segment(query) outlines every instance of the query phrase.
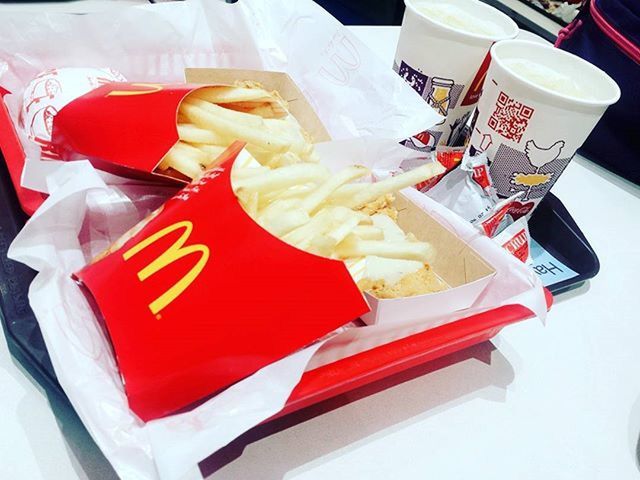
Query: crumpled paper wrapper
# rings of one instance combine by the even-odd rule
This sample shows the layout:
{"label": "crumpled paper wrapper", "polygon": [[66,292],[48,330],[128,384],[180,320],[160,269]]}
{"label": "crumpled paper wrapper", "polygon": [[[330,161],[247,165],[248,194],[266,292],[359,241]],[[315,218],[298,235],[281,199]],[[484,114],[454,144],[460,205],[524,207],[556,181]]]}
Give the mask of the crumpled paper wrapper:
{"label": "crumpled paper wrapper", "polygon": [[[409,335],[501,305],[517,303],[524,305],[541,318],[545,316],[546,306],[540,281],[533,272],[463,220],[414,189],[406,189],[404,193],[470,244],[496,271],[496,275],[478,301],[470,309],[438,317],[425,316],[420,322],[352,328],[311,346],[266,367],[191,411],[143,424],[129,409],[119,376],[107,342],[88,303],[70,275],[88,262],[91,258],[159,205],[173,192],[173,188],[137,183],[107,183],[111,178],[100,174],[86,161],[67,163],[47,178],[50,196],[22,230],[10,248],[9,256],[30,266],[39,272],[30,288],[29,298],[39,323],[60,383],[96,442],[122,478],[176,479],[198,474],[197,463],[247,430],[272,416],[282,408],[304,371]],[[351,163],[360,163],[381,171],[398,166],[401,161],[416,153],[390,141],[367,139],[330,142],[317,146],[323,162],[336,169]]]}

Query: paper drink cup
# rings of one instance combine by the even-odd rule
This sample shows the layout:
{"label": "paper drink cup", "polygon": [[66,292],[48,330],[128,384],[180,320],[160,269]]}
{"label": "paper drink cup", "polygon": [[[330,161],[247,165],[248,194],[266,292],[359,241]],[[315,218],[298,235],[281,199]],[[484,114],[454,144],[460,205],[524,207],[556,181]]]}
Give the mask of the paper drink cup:
{"label": "paper drink cup", "polygon": [[535,42],[519,40],[508,40],[494,45],[491,50],[491,60],[471,139],[471,153],[486,151],[490,164],[490,172],[499,197],[509,197],[518,192],[525,192],[513,216],[529,215],[554,184],[608,107],[620,98],[620,89],[613,79],[604,72],[581,58],[561,50]]}
{"label": "paper drink cup", "polygon": [[437,111],[445,117],[440,124],[404,142],[405,146],[423,151],[431,151],[438,145],[449,145],[463,128],[480,96],[484,79],[489,63],[489,49],[494,42],[515,37],[518,33],[518,27],[510,18],[496,9],[476,0],[405,0],[406,8],[394,62],[394,70],[402,77]]}

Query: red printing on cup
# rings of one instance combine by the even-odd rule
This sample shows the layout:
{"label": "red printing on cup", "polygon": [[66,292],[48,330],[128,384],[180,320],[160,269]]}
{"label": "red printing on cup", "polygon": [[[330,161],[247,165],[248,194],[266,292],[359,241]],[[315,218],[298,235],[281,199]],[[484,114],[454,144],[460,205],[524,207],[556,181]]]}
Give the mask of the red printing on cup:
{"label": "red printing on cup", "polygon": [[488,52],[483,61],[471,84],[467,93],[461,103],[461,106],[466,106],[473,105],[477,103],[482,93],[484,83],[491,59],[490,52]]}
{"label": "red printing on cup", "polygon": [[228,160],[219,168],[206,173],[200,181],[190,184],[169,200],[143,228],[119,248],[77,273],[75,277],[86,287],[101,314],[113,347],[131,409],[145,421],[166,415],[202,399],[307,345],[368,311],[368,307],[343,262],[320,257],[294,248],[262,229],[240,206],[231,188],[230,169],[242,146],[237,142],[227,150]]}

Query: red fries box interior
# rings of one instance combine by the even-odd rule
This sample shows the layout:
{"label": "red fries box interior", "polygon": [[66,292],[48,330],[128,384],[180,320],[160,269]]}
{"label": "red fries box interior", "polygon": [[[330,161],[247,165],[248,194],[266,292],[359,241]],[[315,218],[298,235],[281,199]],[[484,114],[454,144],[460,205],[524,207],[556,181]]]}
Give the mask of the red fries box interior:
{"label": "red fries box interior", "polygon": [[172,181],[187,182],[188,178],[178,178],[164,174],[157,168],[164,156],[179,140],[177,125],[178,109],[184,98],[191,93],[205,86],[222,86],[249,79],[259,83],[267,89],[277,91],[287,102],[289,111],[316,143],[331,139],[317,115],[300,90],[286,73],[233,69],[186,69],[185,74],[187,84],[123,83],[108,83],[85,94],[72,101],[59,111],[53,121],[52,144],[61,158],[66,160],[89,159],[97,168],[120,175],[136,178],[154,177]]}
{"label": "red fries box interior", "polygon": [[[131,409],[145,421],[171,413],[223,388],[317,339],[368,311],[368,307],[343,262],[324,258],[293,248],[264,230],[249,217],[238,203],[231,187],[230,176],[231,166],[243,145],[237,142],[227,151],[228,160],[219,168],[207,172],[200,181],[186,187],[170,200],[131,238],[118,249],[84,268],[75,275],[89,291],[100,310],[115,353]],[[331,292],[332,302],[317,302],[317,292]],[[212,216],[212,205],[226,205]]]}

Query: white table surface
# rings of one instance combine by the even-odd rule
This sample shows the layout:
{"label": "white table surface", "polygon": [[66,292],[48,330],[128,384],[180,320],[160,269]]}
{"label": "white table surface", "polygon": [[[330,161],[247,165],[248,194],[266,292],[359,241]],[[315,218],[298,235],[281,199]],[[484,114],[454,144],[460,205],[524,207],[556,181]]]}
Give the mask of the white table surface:
{"label": "white table surface", "polygon": [[[356,401],[248,445],[242,456],[211,475],[210,479],[425,479],[532,479],[629,480],[639,478],[636,450],[640,431],[640,291],[637,286],[640,263],[640,189],[581,158],[575,158],[553,189],[563,201],[598,253],[602,266],[599,275],[578,290],[558,297],[545,325],[532,320],[507,327],[494,341],[496,350],[486,343],[419,377]],[[0,479],[113,479],[115,475],[71,410],[41,389],[12,358],[0,338]],[[399,29],[392,27],[357,27],[353,30],[390,65]]]}

